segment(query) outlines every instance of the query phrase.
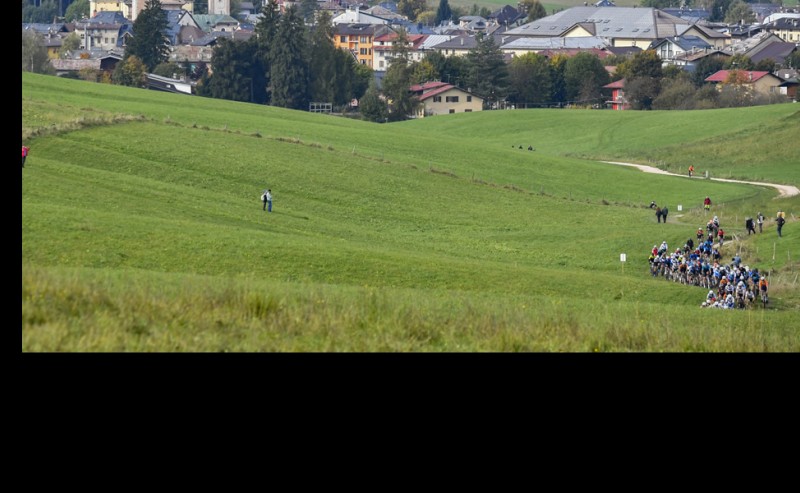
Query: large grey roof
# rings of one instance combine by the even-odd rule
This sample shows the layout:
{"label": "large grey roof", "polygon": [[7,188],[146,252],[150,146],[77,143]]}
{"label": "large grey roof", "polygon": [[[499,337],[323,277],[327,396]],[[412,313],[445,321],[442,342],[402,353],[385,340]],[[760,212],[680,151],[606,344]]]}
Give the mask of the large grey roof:
{"label": "large grey roof", "polygon": [[538,38],[531,38],[527,37],[517,38],[501,46],[502,50],[520,49],[533,50],[560,49],[564,48],[569,49],[605,48],[607,44],[603,38],[595,36],[588,36],[586,37],[560,37]]}
{"label": "large grey roof", "polygon": [[507,32],[507,34],[521,35],[535,37],[551,37],[560,36],[577,24],[594,24],[594,35],[611,38],[630,38],[653,39],[679,35],[689,27],[689,22],[653,8],[613,7],[591,7],[574,7],[523,25]]}

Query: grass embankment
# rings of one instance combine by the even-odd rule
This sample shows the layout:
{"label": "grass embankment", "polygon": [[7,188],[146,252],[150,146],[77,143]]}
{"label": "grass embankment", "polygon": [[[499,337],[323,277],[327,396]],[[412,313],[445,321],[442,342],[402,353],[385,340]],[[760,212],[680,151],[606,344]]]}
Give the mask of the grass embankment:
{"label": "grass embankment", "polygon": [[[700,201],[708,193],[725,207],[715,208],[729,231],[745,228],[727,225],[725,212],[756,207],[797,211],[797,199],[775,200],[772,189],[651,175],[582,158],[630,157],[616,148],[642,150],[654,124],[684,127],[700,112],[656,113],[611,116],[631,129],[622,144],[617,133],[605,134],[595,126],[600,112],[547,110],[466,114],[385,125],[237,103],[23,74],[23,133],[32,149],[22,179],[23,351],[797,351],[797,324],[796,252],[800,239],[791,221],[772,255],[764,255],[775,240],[774,225],[763,236],[729,244],[765,264],[773,272],[774,309],[763,312],[698,312],[704,291],[651,279],[646,273],[648,248],[664,239],[678,247],[696,230]],[[670,132],[654,146],[668,148],[755,130],[792,114],[788,104],[782,110],[753,108],[739,110],[750,128],[728,118],[688,139],[686,133]],[[658,224],[646,205],[653,199],[672,206],[670,224]],[[275,213],[263,213],[257,197],[265,186],[274,189]],[[530,142],[538,148],[533,153],[511,146]],[[791,164],[764,162],[791,174]],[[548,134],[554,125],[561,129],[563,139]],[[674,204],[684,204],[684,218],[678,218]]]}

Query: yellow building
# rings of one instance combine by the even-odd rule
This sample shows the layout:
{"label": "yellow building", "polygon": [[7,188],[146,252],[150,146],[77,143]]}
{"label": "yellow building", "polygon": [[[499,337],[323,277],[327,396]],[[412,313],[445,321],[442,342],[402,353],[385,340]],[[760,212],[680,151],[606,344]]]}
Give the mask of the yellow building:
{"label": "yellow building", "polygon": [[387,28],[385,26],[372,24],[338,24],[334,26],[334,45],[338,48],[344,49],[352,53],[359,63],[374,69],[373,41],[376,36],[382,34]]}

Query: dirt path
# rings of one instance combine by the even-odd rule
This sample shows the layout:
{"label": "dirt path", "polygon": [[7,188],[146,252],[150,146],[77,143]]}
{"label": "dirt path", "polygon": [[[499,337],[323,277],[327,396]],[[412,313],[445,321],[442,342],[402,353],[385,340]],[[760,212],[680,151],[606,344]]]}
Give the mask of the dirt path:
{"label": "dirt path", "polygon": [[[779,192],[779,197],[788,197],[798,195],[800,195],[800,189],[794,186],[759,182],[746,181],[720,178],[710,178],[711,180],[724,182],[739,183],[771,187],[776,188]],[[681,176],[687,178],[689,177],[687,175],[668,172],[651,166],[631,163],[606,161],[601,161],[606,163],[620,165],[635,167],[645,172],[675,176]],[[695,177],[699,179],[705,179],[701,177]]]}

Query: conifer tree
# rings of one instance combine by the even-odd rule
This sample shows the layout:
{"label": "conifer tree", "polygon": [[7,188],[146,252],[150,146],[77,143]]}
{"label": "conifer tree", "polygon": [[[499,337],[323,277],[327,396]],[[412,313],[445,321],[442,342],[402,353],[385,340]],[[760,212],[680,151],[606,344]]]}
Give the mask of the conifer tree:
{"label": "conifer tree", "polygon": [[124,57],[137,56],[148,70],[151,71],[160,63],[167,60],[169,51],[166,31],[168,26],[167,15],[163,9],[160,0],[147,0],[145,7],[138,15],[132,29],[132,36],[127,43]]}
{"label": "conifer tree", "polygon": [[453,16],[453,13],[449,5],[448,0],[440,0],[435,19],[434,24],[437,26],[441,25],[444,22],[451,20]]}
{"label": "conifer tree", "polygon": [[272,43],[270,51],[271,102],[273,106],[307,110],[309,101],[309,74],[307,33],[303,20],[299,15],[297,7],[293,5],[286,10],[279,23],[275,38],[281,42]]}

